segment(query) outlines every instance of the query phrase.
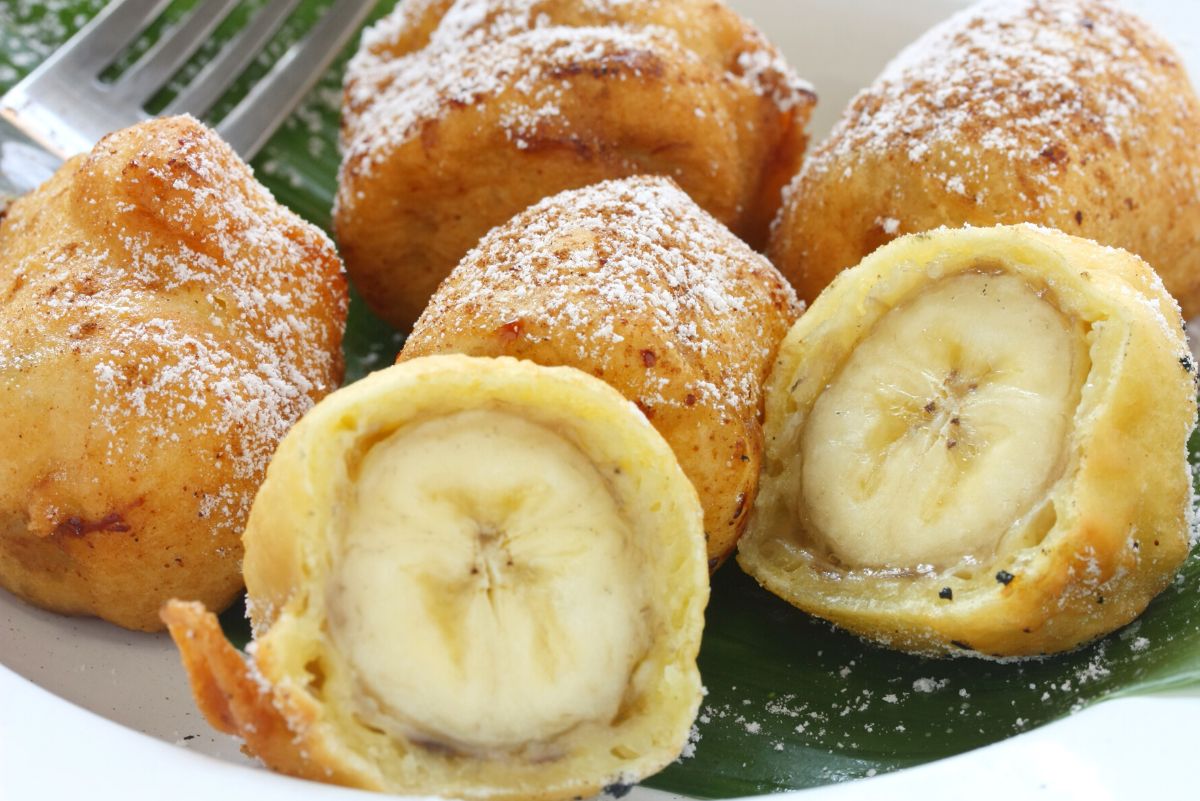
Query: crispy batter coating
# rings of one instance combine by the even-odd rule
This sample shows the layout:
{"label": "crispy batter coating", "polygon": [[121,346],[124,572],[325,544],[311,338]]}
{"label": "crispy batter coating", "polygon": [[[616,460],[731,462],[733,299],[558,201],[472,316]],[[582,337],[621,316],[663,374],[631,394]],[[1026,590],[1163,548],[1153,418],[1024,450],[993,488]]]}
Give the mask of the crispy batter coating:
{"label": "crispy batter coating", "polygon": [[269,686],[249,663],[226,639],[216,616],[201,603],[171,600],[162,608],[161,616],[180,651],[197,706],[209,724],[219,731],[242,738],[248,751],[277,771],[302,778],[347,786],[362,786],[355,775],[340,768],[315,723],[319,715],[317,705],[304,693],[291,693],[286,688]]}
{"label": "crispy batter coating", "polygon": [[364,36],[363,47],[347,71],[343,141],[345,152],[335,213],[336,236],[352,277],[373,309],[399,328],[410,327],[441,280],[484,233],[547,195],[611,178],[648,173],[672,175],[699,204],[753,245],[762,247],[784,184],[798,168],[806,142],[804,128],[816,98],[760,33],[718,1],[694,0],[627,3],[613,0],[426,0],[405,3]]}
{"label": "crispy batter coating", "polygon": [[191,117],[146,122],[104,138],[91,153],[71,159],[47,184],[11,205],[0,227],[0,570],[0,585],[35,604],[63,613],[95,615],[132,629],[159,630],[158,608],[170,597],[193,599],[224,609],[240,589],[241,529],[273,448],[295,419],[341,380],[340,346],[346,311],[346,282],[332,244],[325,235],[276,203],[226,144]]}
{"label": "crispy batter coating", "polygon": [[1135,252],[1156,268],[1189,317],[1200,313],[1200,105],[1174,49],[1138,19],[1107,2],[1088,0],[1002,0],[973,7],[929,32],[898,57],[872,86],[857,96],[829,138],[821,144],[786,191],[783,209],[774,226],[769,255],[805,299],[811,300],[837,274],[896,236],[946,225],[1034,222]]}
{"label": "crispy batter coating", "polygon": [[670,445],[702,500],[710,566],[715,569],[735,546],[756,493],[762,448],[761,389],[779,342],[801,310],[791,289],[772,266],[701,209],[667,178],[638,177],[610,181],[550,197],[488,234],[444,282],[413,329],[398,360],[449,352],[491,356],[507,355],[544,364],[572,366],[604,379],[638,405]]}

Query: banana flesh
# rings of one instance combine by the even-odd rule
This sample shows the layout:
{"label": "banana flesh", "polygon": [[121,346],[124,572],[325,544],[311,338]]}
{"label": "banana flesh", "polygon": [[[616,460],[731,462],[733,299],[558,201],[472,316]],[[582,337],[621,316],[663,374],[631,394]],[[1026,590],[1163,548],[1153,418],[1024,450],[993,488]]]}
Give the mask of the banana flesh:
{"label": "banana flesh", "polygon": [[340,549],[328,599],[333,638],[358,676],[360,714],[365,721],[413,740],[473,752],[509,749],[552,738],[583,722],[608,722],[618,713],[632,671],[647,649],[648,629],[641,612],[644,602],[631,529],[604,476],[580,450],[553,430],[499,409],[467,410],[413,424],[374,444],[362,459],[353,500],[348,504]]}
{"label": "banana flesh", "polygon": [[816,401],[801,442],[802,482],[800,513],[835,562],[847,567],[942,570],[965,561],[976,563],[991,557],[1008,527],[1041,500],[1062,471],[1065,448],[1089,360],[1080,325],[1056,308],[1044,289],[1008,273],[968,272],[940,280],[910,301],[887,312],[857,346],[838,375]]}

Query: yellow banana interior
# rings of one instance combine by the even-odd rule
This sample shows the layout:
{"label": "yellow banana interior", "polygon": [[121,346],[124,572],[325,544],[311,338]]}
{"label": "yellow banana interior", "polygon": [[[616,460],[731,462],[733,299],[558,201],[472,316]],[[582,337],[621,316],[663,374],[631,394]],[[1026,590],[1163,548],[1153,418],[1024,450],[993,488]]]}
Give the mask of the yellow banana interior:
{"label": "yellow banana interior", "polygon": [[1034,508],[1061,474],[1072,420],[1089,366],[1086,330],[1054,304],[1052,292],[1011,273],[972,271],[939,280],[907,302],[888,311],[862,339],[814,405],[801,441],[800,523],[836,563],[848,567],[943,570],[963,562],[977,563],[992,556],[1006,533]]}
{"label": "yellow banana interior", "polygon": [[353,498],[348,502],[327,598],[332,635],[358,678],[357,712],[365,722],[415,741],[475,752],[517,748],[555,737],[583,722],[608,722],[618,714],[631,673],[647,650],[649,633],[635,538],[605,476],[576,446],[548,427],[499,409],[474,409],[413,423],[374,443],[361,459]]}

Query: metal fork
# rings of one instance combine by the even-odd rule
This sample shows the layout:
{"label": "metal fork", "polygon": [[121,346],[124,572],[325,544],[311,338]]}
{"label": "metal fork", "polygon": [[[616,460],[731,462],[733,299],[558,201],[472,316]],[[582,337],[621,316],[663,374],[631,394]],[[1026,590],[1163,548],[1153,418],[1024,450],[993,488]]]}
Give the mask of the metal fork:
{"label": "metal fork", "polygon": [[[12,125],[0,124],[0,204],[35,187],[49,176],[60,160],[91,148],[104,135],[150,117],[145,106],[196,51],[237,4],[239,0],[201,0],[130,67],[111,83],[102,82],[100,75],[165,9],[171,0],[114,0],[48,59],[0,99],[0,115]],[[371,10],[374,0],[334,0],[304,38],[294,44],[251,91],[216,126],[216,130],[247,160],[257,152],[322,73]],[[164,109],[163,114],[187,113],[203,117],[258,54],[298,4],[300,0],[269,0]]]}

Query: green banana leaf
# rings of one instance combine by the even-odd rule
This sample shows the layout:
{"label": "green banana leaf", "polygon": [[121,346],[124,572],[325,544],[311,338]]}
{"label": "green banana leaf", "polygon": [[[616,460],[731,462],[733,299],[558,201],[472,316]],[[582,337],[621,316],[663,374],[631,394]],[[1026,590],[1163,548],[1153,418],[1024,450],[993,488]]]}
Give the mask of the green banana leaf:
{"label": "green banana leaf", "polygon": [[[700,663],[707,691],[686,755],[646,783],[652,787],[699,797],[721,798],[816,786],[909,767],[983,746],[1062,717],[1104,698],[1200,684],[1200,555],[1193,554],[1176,580],[1135,623],[1070,655],[1005,664],[974,659],[930,660],[877,648],[800,612],[762,590],[731,561],[715,575]],[[258,175],[282,202],[318,225],[328,228],[338,162],[336,143],[341,74],[348,52],[339,60],[253,163]],[[9,88],[99,9],[102,0],[57,0],[46,3],[0,0],[0,91]],[[391,362],[403,338],[371,315],[355,295],[345,343],[348,382]],[[228,108],[310,22],[324,4],[306,1],[297,17],[217,109]],[[240,605],[221,618],[233,640],[243,644],[249,636]],[[180,74],[186,78],[226,35],[236,19],[218,29],[213,41]],[[150,43],[153,34],[108,71],[115,75]],[[169,7],[167,18],[178,18],[193,2],[178,0]],[[168,88],[151,105],[164,106],[172,95]],[[263,1],[244,3],[237,13],[244,15]],[[379,16],[394,4],[384,1],[375,12]],[[1194,460],[1200,443],[1195,436],[1190,446]]]}

